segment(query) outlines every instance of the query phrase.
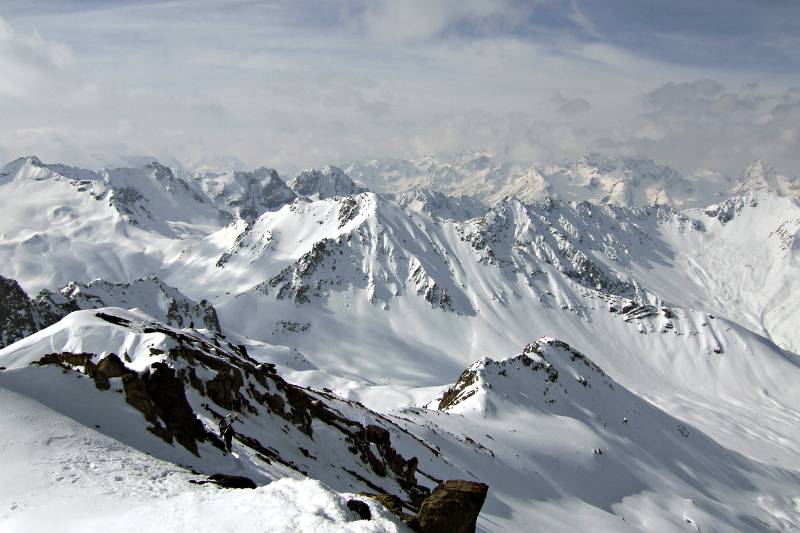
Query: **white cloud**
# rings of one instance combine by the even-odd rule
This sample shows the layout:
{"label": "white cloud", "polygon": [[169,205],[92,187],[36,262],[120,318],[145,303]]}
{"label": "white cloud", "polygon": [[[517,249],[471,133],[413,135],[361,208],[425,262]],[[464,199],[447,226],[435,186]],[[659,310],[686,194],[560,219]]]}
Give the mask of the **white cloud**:
{"label": "white cloud", "polygon": [[391,0],[379,0],[368,3],[361,21],[367,31],[376,39],[390,41],[424,41],[441,35],[455,26],[470,26],[470,30],[485,31],[495,30],[499,27],[509,28],[519,21],[521,13],[530,9],[526,9],[506,0],[405,0],[400,2]]}
{"label": "white cloud", "polygon": [[[798,79],[757,78],[760,83],[738,91],[753,79],[748,73],[715,72],[655,62],[598,40],[589,42],[560,34],[555,40],[523,38],[516,29],[525,12],[558,2],[477,1],[377,2],[358,9],[349,4],[338,13],[321,13],[336,3],[261,3],[176,0],[168,3],[138,3],[56,14],[42,12],[0,23],[0,155],[9,158],[33,152],[46,160],[90,164],[136,153],[188,161],[211,160],[233,154],[250,166],[265,164],[288,170],[367,157],[412,157],[435,152],[487,149],[509,157],[539,162],[577,156],[593,150],[651,157],[688,171],[705,164],[735,173],[754,156],[766,158],[789,171],[800,168],[797,146],[800,93],[780,88],[800,85]],[[588,33],[594,23],[584,11],[572,12]]]}
{"label": "white cloud", "polygon": [[41,84],[47,83],[50,76],[65,71],[73,65],[73,55],[69,48],[61,44],[45,39],[35,31],[25,33],[15,31],[4,19],[0,17],[0,96],[22,98],[36,91]]}
{"label": "white cloud", "polygon": [[590,112],[592,108],[591,104],[585,99],[578,97],[569,98],[557,92],[552,101],[558,106],[556,110],[559,113],[563,115],[578,115]]}

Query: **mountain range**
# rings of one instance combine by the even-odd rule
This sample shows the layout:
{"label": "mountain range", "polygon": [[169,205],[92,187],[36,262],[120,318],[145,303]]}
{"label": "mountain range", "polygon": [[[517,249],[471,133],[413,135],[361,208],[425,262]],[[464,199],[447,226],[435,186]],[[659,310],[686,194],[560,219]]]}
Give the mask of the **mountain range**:
{"label": "mountain range", "polygon": [[[304,171],[288,181],[270,168],[190,173],[145,160],[127,168],[89,170],[22,157],[0,169],[0,303],[0,395],[4,400],[4,468],[13,473],[18,492],[0,491],[7,525],[18,530],[36,528],[45,500],[65,513],[76,532],[125,512],[131,527],[154,527],[170,507],[188,512],[191,498],[212,502],[216,489],[187,482],[211,474],[242,475],[263,486],[240,501],[279,509],[303,491],[315,491],[331,518],[316,529],[348,527],[359,522],[341,494],[378,493],[396,496],[400,511],[393,514],[369,499],[375,530],[403,531],[437,485],[450,478],[487,483],[490,489],[477,523],[481,531],[527,530],[532,523],[547,531],[761,531],[800,528],[795,488],[799,480],[800,336],[798,332],[800,181],[757,160],[734,179],[706,169],[688,177],[652,161],[592,154],[572,162],[528,167],[477,154],[442,159],[378,160]],[[233,455],[226,453],[214,425],[227,412],[240,412]],[[99,500],[94,517],[75,509],[70,485]],[[245,517],[248,509],[226,494],[228,512]],[[303,521],[321,511],[312,507],[285,511]],[[157,487],[144,482],[145,469],[160,479]],[[59,429],[50,437],[36,419]],[[76,462],[77,448],[93,459]]]}

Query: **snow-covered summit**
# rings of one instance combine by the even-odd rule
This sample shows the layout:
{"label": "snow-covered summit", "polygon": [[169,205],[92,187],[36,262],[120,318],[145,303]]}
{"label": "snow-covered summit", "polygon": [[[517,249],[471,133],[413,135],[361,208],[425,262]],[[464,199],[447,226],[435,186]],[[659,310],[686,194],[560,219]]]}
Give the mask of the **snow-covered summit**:
{"label": "snow-covered summit", "polygon": [[118,307],[126,309],[137,309],[171,326],[181,328],[187,327],[210,330],[216,332],[221,332],[216,311],[210,303],[203,299],[197,302],[187,297],[178,290],[156,277],[148,277],[135,280],[129,283],[95,280],[87,284],[72,282],[56,291],[43,290],[36,297],[34,303],[44,322],[53,323],[73,311],[87,309],[96,309],[106,307]]}
{"label": "snow-covered summit", "polygon": [[22,183],[28,180],[41,181],[53,179],[74,180],[86,185],[90,182],[102,179],[101,175],[94,171],[61,164],[45,164],[36,156],[29,156],[19,158],[4,165],[0,172],[0,186],[15,181]]}
{"label": "snow-covered summit", "polygon": [[206,193],[215,203],[219,207],[236,217],[248,220],[253,220],[265,212],[277,209],[294,200],[295,194],[279,176],[275,169],[261,167],[252,171],[233,171],[221,174],[204,174],[196,175]]}
{"label": "snow-covered summit", "polygon": [[420,187],[414,187],[394,197],[394,199],[400,206],[410,210],[425,213],[438,218],[454,220],[465,220],[483,215],[487,208],[478,198],[467,196],[450,196],[439,191]]}
{"label": "snow-covered summit", "polygon": [[107,307],[117,307],[142,311],[174,327],[187,327],[207,329],[214,332],[220,332],[219,319],[213,306],[203,298],[197,302],[185,296],[178,290],[155,277],[137,279],[129,283],[121,282],[110,282],[100,279],[87,283],[72,282],[55,291],[44,289],[34,298],[30,297],[15,280],[0,276],[0,298],[4,311],[0,313],[0,348],[12,343],[57,322],[74,311]]}
{"label": "snow-covered summit", "polygon": [[367,189],[356,185],[353,181],[344,171],[337,167],[328,165],[319,170],[315,169],[305,170],[289,182],[289,186],[297,195],[317,199],[325,199],[337,196],[349,196],[363,192]]}
{"label": "snow-covered summit", "polygon": [[788,197],[800,197],[800,177],[796,176],[789,176],[781,174],[772,166],[768,163],[762,160],[756,160],[747,167],[744,171],[741,180],[737,183],[733,189],[734,193],[739,194],[751,191],[764,191],[771,192]]}
{"label": "snow-covered summit", "polygon": [[506,162],[487,154],[469,154],[459,157],[437,159],[431,156],[413,160],[374,160],[347,165],[346,170],[351,176],[378,192],[399,193],[418,187],[436,189],[448,195],[472,195],[490,206],[508,196],[516,196],[526,202],[542,201],[547,198],[578,202],[609,203],[627,207],[640,207],[653,204],[665,204],[677,208],[697,208],[719,202],[748,188],[768,189],[782,195],[795,197],[798,193],[797,179],[778,175],[763,163],[755,163],[739,181],[705,168],[686,176],[668,166],[659,164],[649,159],[618,156],[612,157],[596,153],[591,153],[575,160],[541,165],[530,165]]}

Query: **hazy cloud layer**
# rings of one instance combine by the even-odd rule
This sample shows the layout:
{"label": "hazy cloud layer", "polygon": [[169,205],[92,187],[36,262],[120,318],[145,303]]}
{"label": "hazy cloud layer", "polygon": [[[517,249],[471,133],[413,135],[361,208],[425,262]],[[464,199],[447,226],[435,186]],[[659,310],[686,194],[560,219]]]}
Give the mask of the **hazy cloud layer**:
{"label": "hazy cloud layer", "polygon": [[800,119],[799,3],[779,1],[714,0],[663,4],[623,0],[604,3],[575,0],[503,1],[455,0],[347,2],[212,0],[158,2],[79,0],[36,2],[9,0],[0,8],[0,157],[6,159],[33,152],[43,158],[91,165],[117,160],[119,156],[144,154],[191,163],[230,164],[234,155],[248,166],[267,164],[283,170],[370,157],[405,157],[466,150],[489,150],[508,158],[541,162],[580,155],[592,150],[651,157],[687,172],[706,165],[734,174],[756,157],[766,158],[787,172],[800,172]]}

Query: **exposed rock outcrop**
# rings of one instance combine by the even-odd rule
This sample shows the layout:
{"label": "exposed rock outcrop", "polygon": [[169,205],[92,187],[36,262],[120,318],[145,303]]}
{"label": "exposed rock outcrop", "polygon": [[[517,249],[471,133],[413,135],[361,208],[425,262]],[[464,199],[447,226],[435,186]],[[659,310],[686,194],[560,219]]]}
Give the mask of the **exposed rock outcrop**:
{"label": "exposed rock outcrop", "polygon": [[[143,320],[137,315],[109,309],[98,312],[82,311],[77,313],[92,313],[92,327],[119,328],[136,335],[153,336],[136,340],[135,345],[148,347],[145,352],[123,355],[88,353],[50,353],[34,361],[39,365],[53,364],[90,376],[100,391],[122,391],[127,403],[142,413],[149,431],[170,444],[177,443],[196,456],[224,448],[214,428],[206,428],[201,420],[216,420],[228,411],[241,413],[236,424],[236,445],[251,449],[255,457],[266,463],[275,463],[313,477],[316,470],[327,472],[334,468],[343,488],[359,488],[399,494],[404,508],[416,510],[431,491],[416,479],[419,462],[417,457],[404,457],[397,449],[393,439],[402,437],[404,449],[416,449],[425,456],[426,464],[438,457],[437,452],[383,416],[368,410],[362,405],[344,400],[324,391],[315,391],[290,384],[276,373],[274,365],[260,363],[250,357],[244,347],[227,343],[222,336],[174,328],[161,323]],[[92,332],[92,338],[104,338],[102,332]],[[336,465],[324,457],[338,457]],[[210,443],[212,448],[199,446],[203,443]],[[351,419],[353,411],[359,420]]]}
{"label": "exposed rock outcrop", "polygon": [[248,477],[242,476],[216,473],[209,476],[204,480],[193,480],[189,482],[201,485],[204,484],[213,484],[222,488],[233,489],[253,489],[257,488],[257,484]]}
{"label": "exposed rock outcrop", "polygon": [[460,480],[449,480],[440,483],[422,503],[416,516],[403,512],[402,503],[397,497],[389,494],[367,495],[380,503],[418,533],[475,533],[477,520],[488,491],[488,485],[479,482]]}
{"label": "exposed rock outcrop", "polygon": [[416,519],[411,521],[411,527],[420,533],[475,533],[477,519],[488,492],[488,486],[482,483],[459,480],[449,480],[437,486],[432,493],[423,503]]}
{"label": "exposed rock outcrop", "polygon": [[34,304],[25,292],[15,280],[0,276],[0,348],[17,341],[37,331],[41,326],[41,322]]}

